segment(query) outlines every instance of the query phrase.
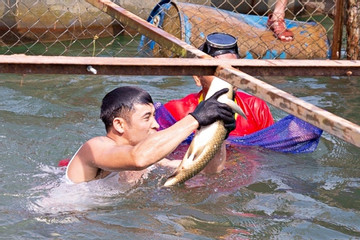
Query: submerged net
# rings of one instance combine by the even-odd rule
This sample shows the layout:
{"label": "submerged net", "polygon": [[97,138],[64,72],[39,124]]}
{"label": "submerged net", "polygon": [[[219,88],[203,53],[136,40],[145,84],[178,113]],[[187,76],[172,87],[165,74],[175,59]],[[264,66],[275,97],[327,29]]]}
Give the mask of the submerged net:
{"label": "submerged net", "polygon": [[[229,136],[227,140],[229,144],[233,145],[254,146],[258,146],[275,151],[287,153],[304,153],[313,152],[316,148],[319,142],[320,137],[323,131],[320,129],[292,115],[288,115],[271,126],[251,134],[244,136]],[[156,119],[160,126],[160,130],[167,128],[174,124],[176,121],[166,108],[160,103],[155,103],[156,113]],[[184,142],[189,144],[195,134],[191,134]]]}

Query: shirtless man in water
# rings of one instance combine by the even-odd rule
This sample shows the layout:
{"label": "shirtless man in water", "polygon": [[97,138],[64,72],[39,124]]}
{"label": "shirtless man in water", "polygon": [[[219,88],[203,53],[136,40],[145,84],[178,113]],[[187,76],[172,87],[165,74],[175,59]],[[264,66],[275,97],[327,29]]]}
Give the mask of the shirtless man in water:
{"label": "shirtless man in water", "polygon": [[[126,86],[117,88],[110,92],[103,98],[100,116],[105,125],[106,131],[106,136],[98,136],[89,140],[82,145],[70,161],[66,171],[66,177],[70,182],[75,183],[87,182],[93,180],[106,178],[112,172],[120,172],[129,171],[126,180],[131,181],[137,180],[144,171],[150,166],[160,161],[164,165],[172,167],[176,167],[179,163],[179,161],[162,160],[170,153],[185,139],[194,131],[199,127],[208,125],[218,120],[223,120],[229,131],[233,130],[235,126],[235,122],[232,110],[225,104],[218,102],[217,99],[222,94],[227,92],[227,89],[220,90],[207,100],[200,104],[194,111],[172,126],[162,131],[158,131],[159,126],[155,119],[155,110],[151,96],[145,91],[139,88]],[[222,169],[218,167],[220,164],[210,164],[206,172],[217,172]]]}

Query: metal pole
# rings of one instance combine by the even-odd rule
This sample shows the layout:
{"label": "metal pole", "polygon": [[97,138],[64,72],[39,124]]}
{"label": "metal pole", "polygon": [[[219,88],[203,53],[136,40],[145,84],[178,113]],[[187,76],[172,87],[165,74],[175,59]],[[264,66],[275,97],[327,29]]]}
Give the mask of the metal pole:
{"label": "metal pole", "polygon": [[37,74],[48,74],[50,70],[52,74],[95,74],[102,75],[161,75],[172,76],[213,75],[219,65],[226,66],[232,66],[250,75],[257,76],[360,76],[360,61],[342,60],[299,60],[289,59],[283,60],[275,59],[265,60],[255,59],[251,60],[245,59],[226,59],[174,58],[136,58],[90,57],[49,56],[48,56],[5,55],[0,57],[0,73]]}
{"label": "metal pole", "polygon": [[347,32],[347,59],[352,60],[360,59],[359,58],[359,51],[360,45],[359,47],[360,31],[360,0],[348,0],[347,9],[347,22],[346,26]]}
{"label": "metal pole", "polygon": [[331,46],[332,51],[331,55],[331,59],[334,60],[340,59],[341,55],[342,34],[343,25],[344,11],[344,6],[345,0],[336,0],[335,18],[334,20],[333,39],[332,48]]}

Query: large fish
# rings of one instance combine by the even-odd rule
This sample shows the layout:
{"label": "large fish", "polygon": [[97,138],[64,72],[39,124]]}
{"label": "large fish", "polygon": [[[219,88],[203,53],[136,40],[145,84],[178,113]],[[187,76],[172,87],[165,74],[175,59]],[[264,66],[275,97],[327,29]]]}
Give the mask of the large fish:
{"label": "large fish", "polygon": [[[163,186],[172,186],[184,182],[199,173],[215,155],[220,148],[226,136],[227,130],[225,129],[223,121],[217,121],[207,126],[202,127],[197,131],[182,161],[172,176],[169,177]],[[215,77],[211,84],[211,85],[205,99],[211,97],[216,92],[224,88],[228,88],[230,90],[225,94],[221,95],[217,101],[227,104],[237,113],[245,117],[245,115],[242,110],[232,99],[234,94],[232,85],[216,77]]]}

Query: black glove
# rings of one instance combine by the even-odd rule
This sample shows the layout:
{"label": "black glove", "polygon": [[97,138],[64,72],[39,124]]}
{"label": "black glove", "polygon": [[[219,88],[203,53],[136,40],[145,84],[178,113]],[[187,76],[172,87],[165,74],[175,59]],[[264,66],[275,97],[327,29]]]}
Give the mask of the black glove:
{"label": "black glove", "polygon": [[217,98],[223,94],[228,92],[228,89],[224,88],[225,89],[220,90],[208,99],[204,101],[202,101],[190,115],[191,115],[197,120],[199,124],[199,128],[202,126],[206,126],[218,120],[223,120],[226,128],[227,125],[231,129],[235,124],[234,114],[231,108],[226,104],[218,102]]}
{"label": "black glove", "polygon": [[[235,114],[233,114],[234,121],[230,123],[226,124],[224,124],[224,126],[227,131],[226,137],[224,138],[227,139],[228,137],[230,132],[234,130],[236,127],[236,123]],[[233,90],[233,96],[232,100],[234,101],[235,100],[236,92],[237,91]]]}
{"label": "black glove", "polygon": [[235,120],[231,123],[224,124],[225,129],[227,130],[227,135],[226,133],[225,139],[227,139],[229,135],[229,133],[235,129],[236,127],[236,122],[233,114],[233,119]]}

